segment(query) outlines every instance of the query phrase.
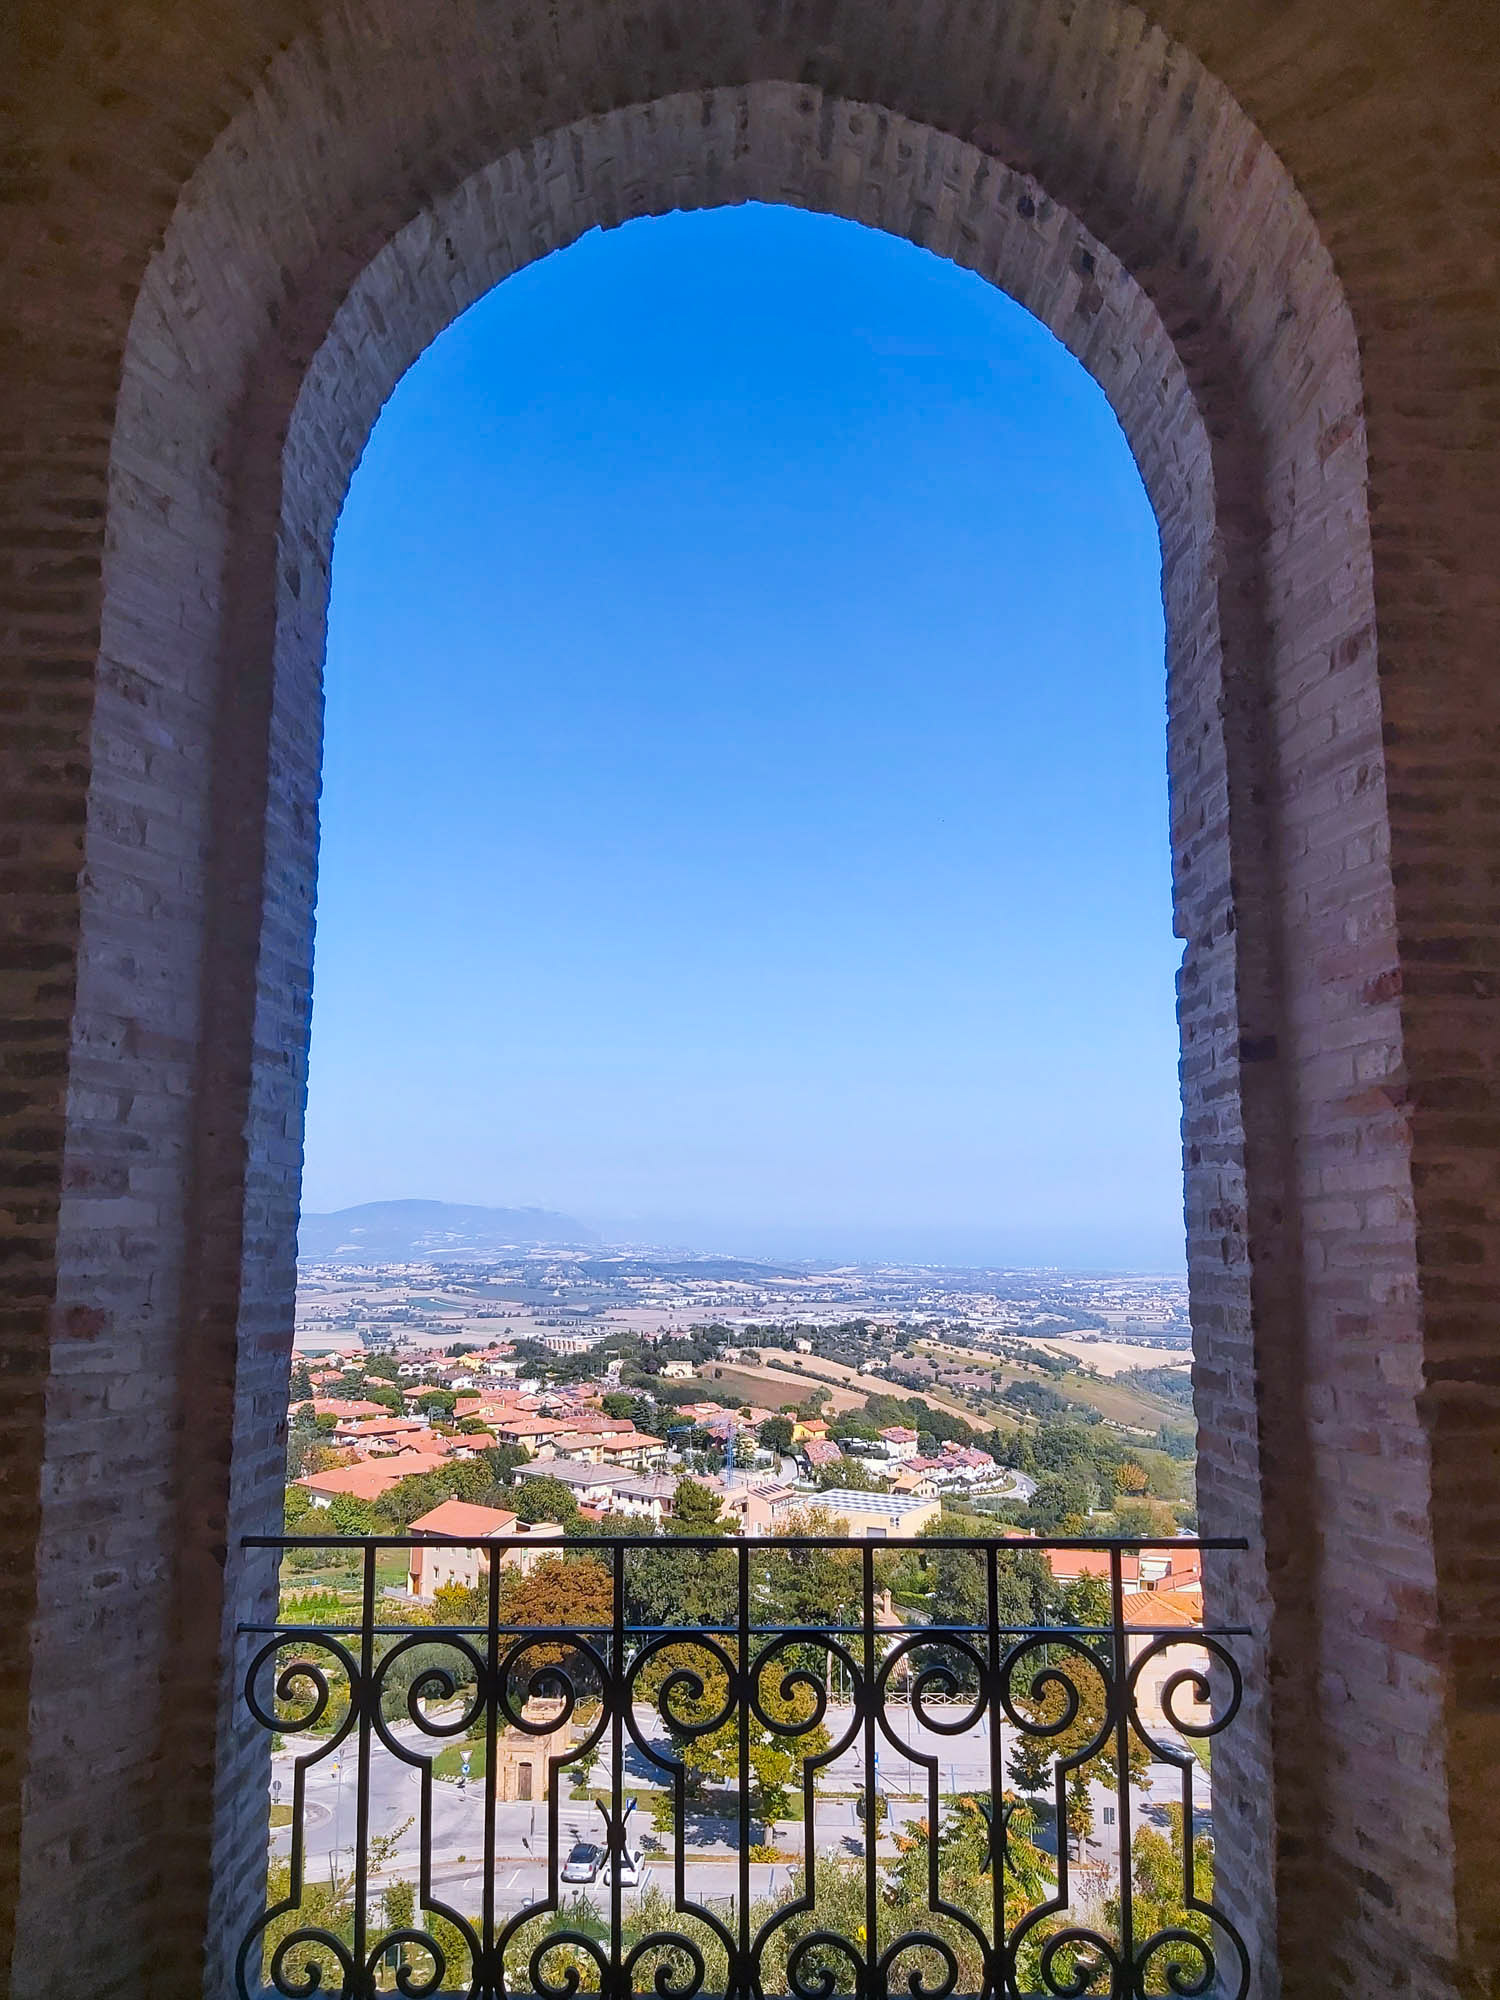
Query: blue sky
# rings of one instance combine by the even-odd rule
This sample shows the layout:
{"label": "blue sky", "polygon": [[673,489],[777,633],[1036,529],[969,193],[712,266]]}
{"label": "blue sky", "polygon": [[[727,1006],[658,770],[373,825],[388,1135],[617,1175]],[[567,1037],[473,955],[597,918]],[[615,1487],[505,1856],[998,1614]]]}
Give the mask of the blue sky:
{"label": "blue sky", "polygon": [[327,742],[305,1205],[316,1210],[398,1195],[560,1207],[625,1238],[761,1253],[1179,1268],[1183,1256],[1156,528],[1121,432],[1093,381],[1021,308],[973,276],[876,232],[784,209],[744,208],[640,222],[584,241],[507,281],[454,325],[405,377],[375,429],[337,532],[329,638]]}

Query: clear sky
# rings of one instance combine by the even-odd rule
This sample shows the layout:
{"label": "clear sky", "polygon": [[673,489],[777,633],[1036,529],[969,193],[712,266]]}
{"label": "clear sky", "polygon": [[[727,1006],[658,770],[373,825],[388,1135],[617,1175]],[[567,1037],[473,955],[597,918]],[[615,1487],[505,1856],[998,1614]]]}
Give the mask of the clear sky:
{"label": "clear sky", "polygon": [[586,240],[510,279],[458,321],[408,373],[376,427],[337,532],[329,639],[327,743],[305,1205],[317,1210],[400,1196],[557,1207],[627,1239],[756,1253],[1181,1268],[1182,1240],[1157,535],[1127,444],[1096,385],[1035,321],[984,282],[904,243],[828,218],[757,206],[636,223]]}

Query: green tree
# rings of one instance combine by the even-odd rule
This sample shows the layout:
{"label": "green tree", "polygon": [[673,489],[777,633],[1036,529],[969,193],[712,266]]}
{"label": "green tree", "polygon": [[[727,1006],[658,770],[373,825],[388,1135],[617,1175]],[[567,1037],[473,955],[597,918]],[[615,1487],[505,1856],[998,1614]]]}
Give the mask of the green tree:
{"label": "green tree", "polygon": [[696,1625],[733,1625],[738,1611],[738,1564],[733,1550],[706,1554],[696,1549],[674,1548],[670,1537],[664,1538],[660,1547],[629,1552],[626,1565],[627,1616],[632,1623],[661,1628],[690,1627]]}
{"label": "green tree", "polygon": [[309,1404],[294,1413],[288,1431],[286,1477],[289,1483],[316,1469],[316,1459],[321,1447],[321,1436],[315,1416]]}
{"label": "green tree", "polygon": [[728,1526],[722,1514],[720,1498],[709,1488],[689,1477],[678,1480],[675,1490],[670,1528],[672,1534],[682,1536],[718,1536],[727,1532]]}
{"label": "green tree", "polygon": [[[894,1834],[895,1858],[884,1870],[877,1942],[884,1951],[900,1936],[924,1930],[945,1938],[959,1963],[958,1991],[979,1992],[985,1984],[982,1959],[972,1933],[952,1919],[934,1915],[929,1896],[935,1862],[937,1896],[969,1915],[983,1935],[991,1930],[994,1894],[993,1851],[1003,1847],[1002,1903],[1007,1932],[1051,1891],[1049,1857],[1037,1846],[1034,1814],[1010,1794],[1002,1802],[1004,1836],[991,1847],[989,1794],[975,1794],[951,1799],[941,1818],[935,1848],[928,1821],[910,1822]],[[793,1918],[787,1945],[794,1943],[805,1927],[862,1938],[860,1869],[822,1865],[818,1869],[818,1908],[807,1918]],[[925,1959],[929,1985],[935,1985],[941,1970],[933,1956],[911,1946],[893,1971],[892,1988],[905,1984]],[[1024,1994],[1042,1989],[1035,1962],[1041,1938],[1022,1949],[1017,1985]],[[841,1963],[830,1955],[831,1968]]]}
{"label": "green tree", "polygon": [[326,1512],[327,1527],[334,1534],[353,1537],[370,1535],[377,1532],[376,1516],[371,1503],[346,1493],[335,1493]]}
{"label": "green tree", "polygon": [[[1102,1669],[1094,1664],[1089,1640],[1032,1649],[1022,1656],[1012,1677],[1011,1696],[1018,1711],[1051,1733],[1016,1732],[1010,1763],[1011,1776],[1022,1791],[1036,1793],[1055,1782],[1055,1766],[1078,1756],[1101,1734],[1107,1710],[1106,1683]],[[1093,1757],[1069,1771],[1065,1781],[1065,1813],[1068,1836],[1080,1844],[1093,1832],[1094,1817],[1089,1788],[1092,1779],[1112,1786],[1118,1779],[1117,1743],[1111,1730]],[[1105,1578],[1084,1574],[1062,1591],[1062,1622],[1077,1628],[1107,1628],[1111,1622],[1110,1589]],[[1036,1693],[1032,1691],[1044,1667],[1060,1671],[1077,1696],[1077,1710],[1067,1728],[1055,1729],[1071,1703],[1062,1684],[1049,1683]],[[1148,1786],[1149,1752],[1132,1734],[1128,1759],[1131,1778],[1143,1788]]]}
{"label": "green tree", "polygon": [[1175,1535],[1177,1531],[1177,1517],[1173,1506],[1160,1500],[1144,1497],[1118,1501],[1114,1510],[1116,1532],[1123,1536],[1149,1538]]}
{"label": "green tree", "polygon": [[[728,1685],[721,1665],[697,1647],[668,1648],[660,1659],[689,1667],[701,1677],[705,1691],[699,1700],[678,1691],[668,1706],[666,1718],[685,1771],[688,1792],[700,1793],[711,1785],[737,1783],[742,1719],[738,1712],[711,1733],[690,1736],[672,1724],[707,1720],[723,1709]],[[752,1808],[764,1822],[784,1818],[791,1808],[791,1790],[802,1774],[804,1761],[828,1750],[830,1738],[822,1725],[791,1738],[769,1728],[752,1709],[746,1717]],[[804,1683],[785,1688],[785,1662],[770,1661],[759,1676],[758,1699],[763,1712],[780,1726],[809,1721],[814,1711],[815,1694]]]}
{"label": "green tree", "polygon": [[779,1414],[763,1420],[757,1432],[757,1441],[761,1448],[783,1456],[791,1451],[793,1439],[793,1423],[789,1417]]}
{"label": "green tree", "polygon": [[[1183,1810],[1179,1803],[1166,1806],[1166,1833],[1147,1825],[1137,1829],[1132,1844],[1133,1930],[1138,1945],[1154,1934],[1168,1929],[1188,1932],[1202,1940],[1207,1951],[1213,1950],[1213,1931],[1210,1919],[1187,1905],[1188,1872],[1184,1850]],[[1159,1949],[1149,1958],[1144,1991],[1154,1996],[1191,1989],[1191,1982],[1200,1976],[1206,1965],[1193,1946],[1179,1943]],[[1190,1877],[1193,1900],[1210,1903],[1213,1889],[1213,1842],[1201,1832],[1194,1839]],[[1117,1896],[1106,1905],[1106,1919],[1118,1928],[1121,1912]],[[1190,1984],[1173,1986],[1169,1972],[1175,1959]]]}
{"label": "green tree", "polygon": [[289,1399],[292,1403],[312,1399],[315,1393],[311,1378],[310,1370],[306,1361],[298,1359],[292,1369],[289,1388]]}
{"label": "green tree", "polygon": [[1064,1473],[1046,1473],[1039,1478],[1027,1510],[1027,1526],[1039,1534],[1081,1534],[1087,1531],[1088,1518],[1099,1501],[1099,1487],[1096,1479],[1081,1470],[1071,1470]]}
{"label": "green tree", "polygon": [[889,1489],[889,1481],[871,1468],[865,1459],[847,1456],[842,1456],[829,1465],[819,1468],[817,1476],[819,1488],[823,1490],[841,1489],[885,1494]]}
{"label": "green tree", "polygon": [[541,1521],[557,1522],[566,1528],[575,1523],[578,1515],[578,1504],[570,1486],[550,1475],[533,1474],[524,1477],[513,1490],[509,1504],[518,1517],[529,1524]]}
{"label": "green tree", "polygon": [[506,1507],[510,1498],[496,1482],[492,1451],[482,1451],[472,1459],[451,1459],[430,1473],[412,1475],[390,1488],[375,1502],[375,1512],[384,1532],[401,1531],[420,1516],[447,1499],[454,1498],[477,1504]]}

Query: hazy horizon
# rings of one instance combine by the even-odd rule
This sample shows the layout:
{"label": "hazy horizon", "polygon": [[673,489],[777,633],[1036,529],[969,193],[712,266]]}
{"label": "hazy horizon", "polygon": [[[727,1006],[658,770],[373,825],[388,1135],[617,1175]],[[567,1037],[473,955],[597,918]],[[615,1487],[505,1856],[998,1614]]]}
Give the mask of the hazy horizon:
{"label": "hazy horizon", "polygon": [[775,1246],[779,1255],[869,1255],[1159,1270],[1183,1259],[1165,756],[1165,692],[1157,530],[1126,443],[1099,389],[1044,328],[983,281],[906,244],[828,217],[756,206],[631,223],[522,270],[456,322],[403,379],[374,429],[337,530],[328,640],[327,737],[306,1179],[308,1208],[324,1212],[415,1185],[605,1217],[634,1236]]}
{"label": "hazy horizon", "polygon": [[316,1210],[304,1203],[304,1213],[320,1216],[389,1203],[433,1202],[446,1207],[474,1207],[565,1216],[597,1236],[602,1248],[649,1247],[659,1250],[788,1262],[872,1264],[907,1263],[953,1268],[1040,1270],[1156,1276],[1185,1276],[1185,1250],[1164,1244],[1159,1259],[1143,1261],[1133,1252],[1110,1256],[1106,1238],[1057,1238],[1049,1247],[1030,1237],[1010,1236],[991,1226],[929,1230],[873,1223],[852,1231],[799,1220],[790,1223],[716,1222],[708,1218],[590,1214],[575,1205],[527,1202],[479,1203],[433,1196],[377,1195],[330,1210]]}

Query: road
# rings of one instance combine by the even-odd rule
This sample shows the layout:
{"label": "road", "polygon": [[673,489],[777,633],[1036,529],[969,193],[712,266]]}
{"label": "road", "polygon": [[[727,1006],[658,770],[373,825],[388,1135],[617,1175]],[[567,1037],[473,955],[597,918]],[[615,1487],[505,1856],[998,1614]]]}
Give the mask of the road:
{"label": "road", "polygon": [[[881,1851],[894,1853],[893,1835],[927,1812],[928,1772],[920,1758],[936,1758],[939,1795],[991,1787],[987,1722],[952,1738],[927,1729],[905,1708],[894,1708],[890,1720],[901,1749],[882,1736],[877,1749],[877,1786],[888,1801]],[[434,1882],[443,1898],[466,1911],[479,1909],[482,1897],[483,1797],[481,1785],[438,1780],[433,1785],[431,1848]],[[304,1851],[309,1874],[347,1873],[352,1865],[357,1821],[356,1749],[350,1742],[307,1771]],[[376,1743],[371,1755],[369,1834],[396,1842],[374,1878],[377,1883],[416,1879],[420,1861],[420,1775]],[[497,1909],[507,1915],[546,1894],[547,1803],[501,1802],[496,1807]],[[833,1761],[818,1781],[815,1815],[816,1851],[825,1857],[863,1852],[854,1796],[862,1784],[862,1754],[857,1744]],[[692,1899],[711,1903],[738,1893],[737,1833],[732,1818],[689,1816],[686,1892]],[[624,1793],[641,1801],[631,1825],[631,1841],[648,1849],[643,1881],[672,1894],[671,1854],[652,1857],[648,1805],[655,1776],[635,1745],[627,1743],[624,1758]],[[800,1820],[780,1823],[773,1842],[783,1859],[751,1864],[751,1896],[775,1896],[802,1855],[803,1827]],[[604,1820],[596,1803],[573,1799],[565,1792],[559,1802],[560,1854],[577,1839],[599,1840]],[[291,1738],[273,1757],[273,1799],[290,1803],[295,1758],[308,1748],[308,1739]],[[1180,1797],[1177,1773],[1154,1765],[1152,1788],[1136,1795],[1136,1812]],[[1095,1786],[1097,1839],[1090,1860],[1112,1860],[1115,1838],[1106,1815],[1114,1794]],[[667,1747],[656,1710],[640,1707],[635,1720],[648,1741]],[[826,1723],[835,1742],[849,1727],[851,1710],[830,1706]],[[1194,1767],[1194,1808],[1207,1817],[1209,1799],[1206,1773]],[[393,1731],[402,1744],[425,1752],[432,1742],[408,1724]],[[273,1851],[287,1853],[290,1829],[273,1831]],[[609,1892],[597,1883],[584,1892],[601,1905]]]}

